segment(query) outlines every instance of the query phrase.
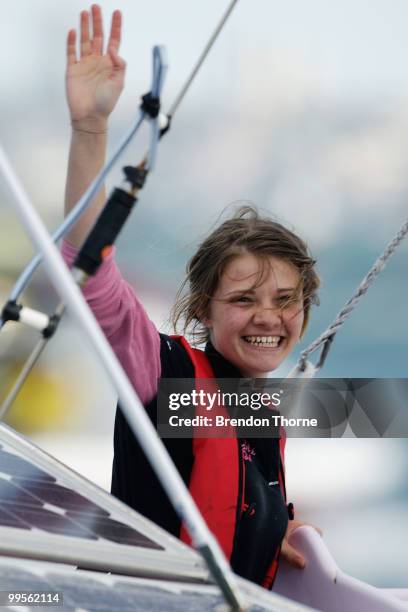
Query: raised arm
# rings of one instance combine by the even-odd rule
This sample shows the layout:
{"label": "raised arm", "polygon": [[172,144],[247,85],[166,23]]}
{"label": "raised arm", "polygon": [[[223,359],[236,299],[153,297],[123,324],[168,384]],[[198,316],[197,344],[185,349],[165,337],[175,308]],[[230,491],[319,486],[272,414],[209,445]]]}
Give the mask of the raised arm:
{"label": "raised arm", "polygon": [[[115,11],[112,16],[110,35],[105,52],[101,8],[97,5],[92,5],[90,13],[82,10],[80,18],[80,53],[78,58],[76,46],[77,38],[75,29],[69,31],[67,41],[66,92],[71,121],[72,130],[65,198],[65,213],[67,214],[83,194],[104,164],[106,152],[108,117],[114,108],[124,86],[125,62],[118,54],[121,36],[121,11]],[[90,206],[67,236],[67,240],[74,246],[80,246],[91,228],[105,201],[105,190],[101,189]]]}
{"label": "raised arm", "polygon": [[[80,58],[76,57],[76,30],[69,31],[67,42],[66,92],[72,125],[72,133],[66,189],[65,207],[67,213],[83,194],[102,167],[105,160],[108,118],[115,106],[124,85],[125,63],[118,55],[121,35],[121,15],[119,11],[113,12],[110,36],[105,54],[104,47],[101,8],[94,4],[91,9],[92,35],[90,35],[90,14],[86,11],[81,12],[80,35]],[[160,356],[160,337],[134,292],[121,275],[112,256],[109,256],[99,269],[98,273],[86,283],[84,294],[98,321],[143,402],[148,402],[157,392],[157,380],[161,373]],[[77,251],[74,247],[81,246],[105,202],[105,193],[102,189],[67,237],[67,241],[63,246],[63,255],[68,263],[74,261]]]}

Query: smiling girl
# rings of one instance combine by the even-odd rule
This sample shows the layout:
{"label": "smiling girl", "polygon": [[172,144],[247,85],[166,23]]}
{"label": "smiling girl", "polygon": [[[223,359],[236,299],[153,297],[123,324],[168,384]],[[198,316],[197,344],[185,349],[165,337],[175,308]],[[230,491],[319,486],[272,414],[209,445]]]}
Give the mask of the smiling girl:
{"label": "smiling girl", "polygon": [[[241,207],[233,218],[224,222],[204,241],[188,264],[186,281],[180,291],[173,313],[174,327],[183,319],[185,335],[190,330],[196,342],[205,342],[205,351],[191,347],[185,337],[160,334],[116,266],[113,255],[107,257],[96,276],[86,285],[85,296],[152,420],[156,420],[158,378],[214,378],[219,382],[226,378],[265,377],[282,363],[295,347],[306,327],[319,282],[306,246],[300,238],[280,224],[259,215],[252,207]],[[280,555],[297,567],[303,567],[306,561],[289,543],[289,535],[300,524],[287,509],[282,460],[284,441],[277,439],[169,439],[163,441],[209,526],[219,541],[234,570],[245,577],[271,589]],[[94,4],[91,9],[92,37],[89,30],[90,16],[86,10],[81,13],[80,53],[77,57],[75,29],[68,33],[66,87],[72,126],[72,134],[66,192],[66,212],[70,210],[87,188],[104,163],[108,117],[115,106],[124,84],[125,63],[118,55],[121,31],[121,15],[115,10],[106,53],[103,47],[102,18],[100,8]],[[188,536],[118,407],[115,425],[112,494],[187,543]],[[103,189],[71,232],[62,247],[67,262],[72,261],[104,204],[105,194]]]}
{"label": "smiling girl", "polygon": [[188,264],[186,280],[178,295],[188,286],[190,292],[174,306],[173,326],[177,327],[178,321],[183,318],[185,322],[184,333],[192,323],[199,342],[210,340],[220,353],[240,370],[241,375],[251,377],[263,377],[279,366],[295,347],[306,327],[312,302],[316,300],[316,293],[319,281],[314,269],[314,264],[303,241],[280,224],[259,215],[255,209],[249,206],[242,206],[233,218],[225,222],[206,239]]}

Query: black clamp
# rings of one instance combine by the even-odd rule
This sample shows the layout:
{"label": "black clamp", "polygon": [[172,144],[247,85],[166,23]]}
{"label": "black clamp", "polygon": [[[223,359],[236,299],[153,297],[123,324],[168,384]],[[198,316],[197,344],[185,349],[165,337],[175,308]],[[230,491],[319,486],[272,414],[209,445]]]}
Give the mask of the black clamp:
{"label": "black clamp", "polygon": [[45,339],[47,339],[51,338],[54,334],[57,328],[60,321],[60,317],[56,314],[53,315],[49,317],[49,322],[46,328],[43,329],[42,334]]}
{"label": "black clamp", "polygon": [[148,174],[148,170],[138,167],[131,166],[127,166],[123,168],[126,179],[132,186],[133,188],[142,189],[144,185],[146,178]]}
{"label": "black clamp", "polygon": [[9,321],[19,321],[20,317],[20,313],[22,309],[22,306],[18,304],[14,301],[10,300],[5,305],[2,311],[1,316],[4,322]]}
{"label": "black clamp", "polygon": [[47,315],[43,315],[46,321],[48,320],[47,325],[42,327],[39,325],[34,323],[27,318],[28,312],[39,315],[39,314],[43,314],[24,307],[18,304],[13,300],[9,300],[4,307],[1,314],[1,317],[4,322],[9,321],[22,322],[31,326],[40,331],[44,338],[49,339],[55,332],[61,317],[56,314],[49,317]]}
{"label": "black clamp", "polygon": [[171,126],[172,116],[170,115],[165,115],[167,119],[167,123],[160,131],[160,138],[169,131],[169,130]]}
{"label": "black clamp", "polygon": [[150,92],[142,96],[141,110],[148,115],[153,119],[155,119],[158,117],[160,110],[160,98],[153,96]]}

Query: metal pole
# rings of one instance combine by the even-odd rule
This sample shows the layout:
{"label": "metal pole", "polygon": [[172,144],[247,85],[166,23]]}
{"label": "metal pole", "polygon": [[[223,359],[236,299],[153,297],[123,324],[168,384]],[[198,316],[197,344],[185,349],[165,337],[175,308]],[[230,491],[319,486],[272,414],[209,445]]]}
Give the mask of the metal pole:
{"label": "metal pole", "polygon": [[238,591],[232,572],[225,557],[216,540],[209,530],[189,492],[145,411],[143,406],[120,364],[68,270],[61,256],[13,170],[1,146],[0,147],[0,166],[9,188],[15,199],[17,213],[35,247],[42,255],[50,278],[61,298],[93,346],[116,390],[125,416],[176,511],[186,526],[194,546],[206,560],[213,576],[226,599],[235,611],[245,609],[241,595]]}

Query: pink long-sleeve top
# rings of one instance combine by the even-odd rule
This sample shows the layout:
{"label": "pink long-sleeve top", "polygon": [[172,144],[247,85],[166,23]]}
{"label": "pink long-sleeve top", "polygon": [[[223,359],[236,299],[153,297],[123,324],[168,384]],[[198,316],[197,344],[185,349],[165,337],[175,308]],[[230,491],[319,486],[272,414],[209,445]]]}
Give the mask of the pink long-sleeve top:
{"label": "pink long-sleeve top", "polygon": [[[243,509],[234,527],[234,543],[230,560],[232,567],[237,573],[254,582],[270,586],[278,566],[274,561],[287,528],[288,516],[285,500],[279,485],[281,467],[279,443],[277,439],[252,439],[250,447],[247,441],[240,457],[242,467],[235,472],[244,480],[237,488],[236,508]],[[97,274],[88,281],[84,293],[87,300],[112,347],[145,406],[157,395],[157,380],[161,374],[160,349],[160,335],[137,298],[133,289],[123,278],[116,264],[112,253],[102,265]],[[112,494],[177,537],[180,533],[181,521],[171,506],[162,487],[147,461],[137,441],[131,433],[124,417],[118,409],[115,424],[115,452],[112,481]],[[193,468],[203,475],[203,482],[221,482],[214,477],[215,471],[208,473],[207,454],[193,453],[192,439],[170,438],[164,442],[186,485],[189,486]],[[210,345],[207,355],[217,378],[239,377],[239,372]],[[163,371],[166,376],[166,363],[174,373],[173,363],[184,351],[169,347]],[[70,265],[78,251],[66,242],[61,250],[65,259]],[[188,377],[189,358],[185,355],[180,361],[180,371]],[[231,474],[230,465],[216,467],[216,474]],[[256,505],[256,521],[249,513]],[[268,567],[273,568],[273,573],[269,574]]]}
{"label": "pink long-sleeve top", "polygon": [[[143,404],[147,404],[157,393],[157,381],[161,374],[160,351],[160,336],[154,324],[148,317],[142,305],[135,295],[135,291],[123,277],[115,261],[114,249],[101,266],[95,276],[90,278],[85,287],[84,294],[89,305],[140,398]],[[71,265],[78,251],[74,247],[64,240],[61,251],[67,264]]]}

